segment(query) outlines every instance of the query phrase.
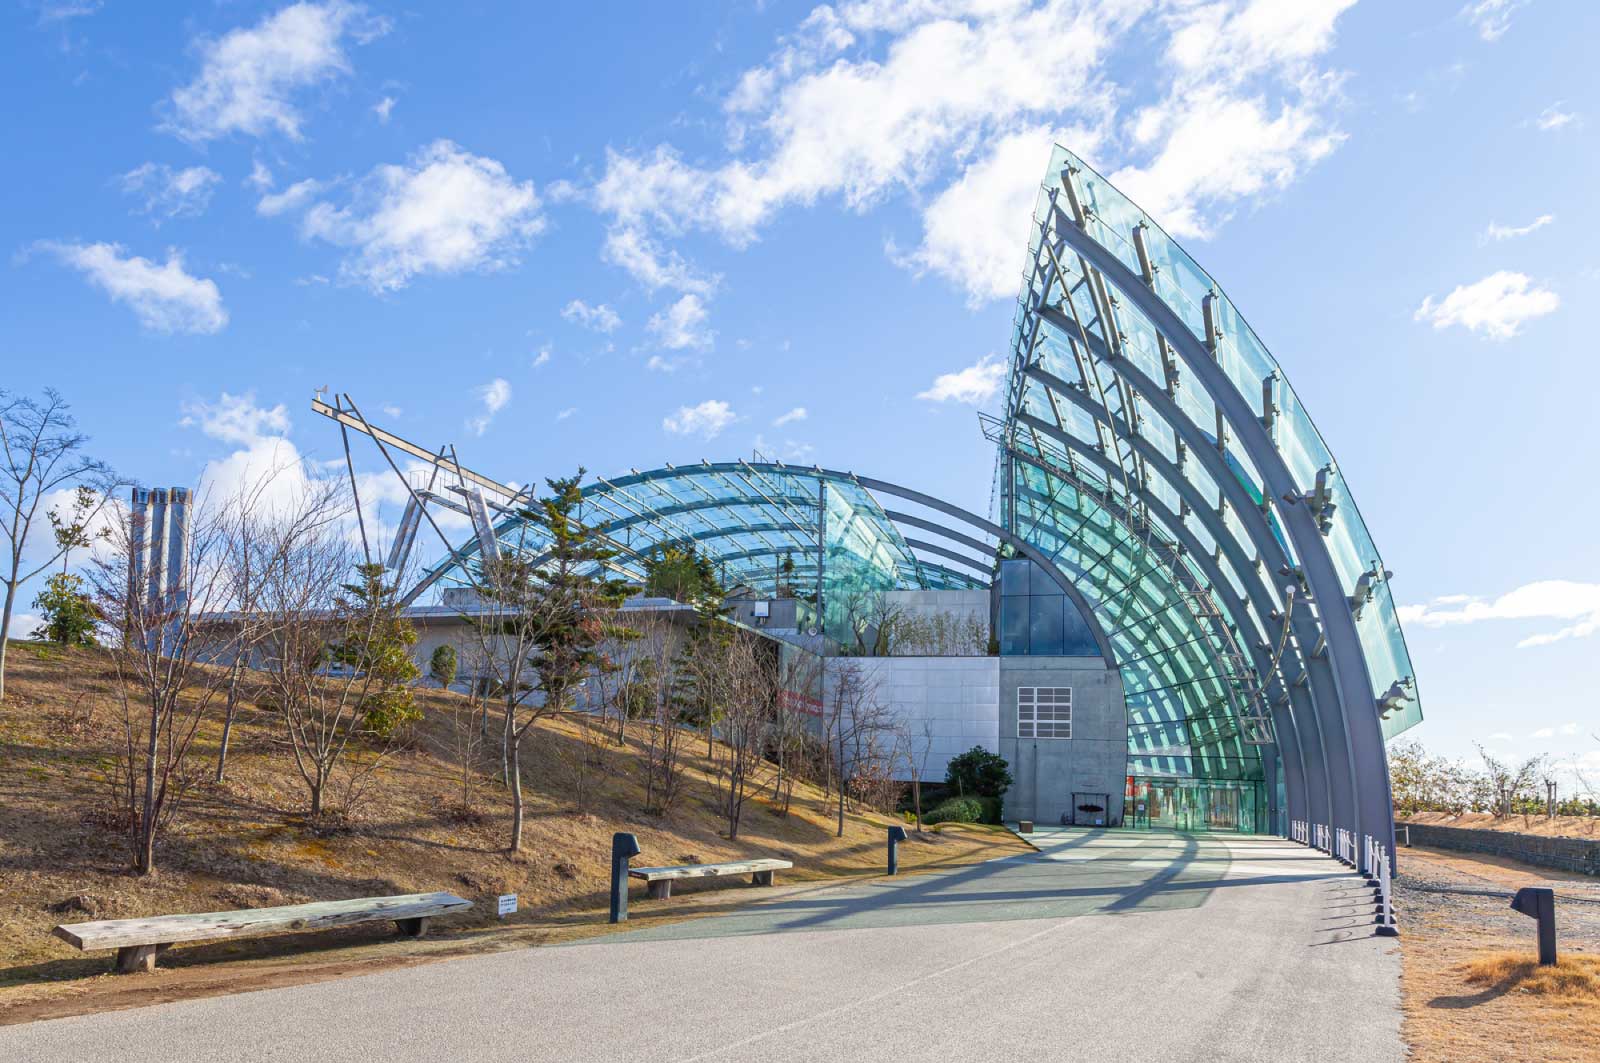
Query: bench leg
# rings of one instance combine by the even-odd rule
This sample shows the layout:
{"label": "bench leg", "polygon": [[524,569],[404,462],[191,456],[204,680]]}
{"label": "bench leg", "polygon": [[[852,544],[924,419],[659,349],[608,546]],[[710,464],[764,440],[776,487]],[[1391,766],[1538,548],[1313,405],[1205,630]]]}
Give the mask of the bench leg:
{"label": "bench leg", "polygon": [[752,878],[753,885],[760,886],[772,886],[774,873],[772,870],[764,871],[754,872]]}
{"label": "bench leg", "polygon": [[157,956],[170,947],[170,943],[121,947],[117,949],[114,968],[116,973],[123,974],[155,971]]}
{"label": "bench leg", "polygon": [[648,882],[648,896],[652,899],[666,900],[671,898],[672,880],[667,878]]}
{"label": "bench leg", "polygon": [[426,932],[429,921],[428,917],[418,917],[414,918],[395,920],[399,933],[403,936],[414,938],[421,938]]}

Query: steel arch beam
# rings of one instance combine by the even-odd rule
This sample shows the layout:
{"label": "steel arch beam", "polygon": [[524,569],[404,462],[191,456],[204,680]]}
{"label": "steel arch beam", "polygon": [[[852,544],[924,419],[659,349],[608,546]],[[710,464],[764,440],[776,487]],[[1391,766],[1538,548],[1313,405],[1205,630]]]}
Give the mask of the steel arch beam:
{"label": "steel arch beam", "polygon": [[1172,346],[1222,414],[1264,480],[1264,494],[1288,502],[1279,512],[1321,620],[1334,681],[1341,727],[1327,729],[1346,760],[1346,771],[1335,772],[1335,815],[1359,836],[1364,831],[1381,839],[1392,855],[1394,850],[1393,810],[1386,756],[1371,680],[1345,590],[1313,513],[1298,500],[1302,495],[1284,458],[1251,407],[1201,341],[1169,306],[1116,256],[1069,221],[1056,227],[1064,239],[1128,299]]}
{"label": "steel arch beam", "polygon": [[[1076,323],[1055,308],[1040,306],[1033,311],[1050,327],[1087,345],[1089,354],[1111,368],[1167,423],[1188,448],[1190,459],[1199,461],[1234,511],[1254,547],[1270,568],[1275,560],[1280,570],[1297,571],[1261,513],[1259,504],[1205,433],[1132,360],[1111,354],[1101,337],[1087,330],[1079,333]],[[1324,632],[1308,609],[1299,609],[1290,618],[1309,685],[1308,690],[1327,786],[1327,817],[1331,823],[1338,793],[1348,802],[1351,789],[1340,785],[1349,756],[1338,718],[1339,689],[1328,661],[1313,652]],[[1134,450],[1158,469],[1174,489],[1195,498],[1196,487],[1146,440],[1134,436]],[[1211,523],[1212,505],[1208,499],[1203,506],[1190,503],[1218,543],[1236,542],[1230,532]],[[1075,389],[1068,387],[1061,393],[1076,403]]]}

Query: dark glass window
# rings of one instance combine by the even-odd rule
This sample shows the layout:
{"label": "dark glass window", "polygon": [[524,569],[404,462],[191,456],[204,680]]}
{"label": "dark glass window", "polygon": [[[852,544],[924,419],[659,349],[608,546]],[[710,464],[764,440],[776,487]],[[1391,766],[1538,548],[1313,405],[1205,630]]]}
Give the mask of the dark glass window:
{"label": "dark glass window", "polygon": [[1029,597],[1029,654],[1040,656],[1058,656],[1063,654],[1062,625],[1064,595],[1058,594],[1053,596],[1035,595]]}
{"label": "dark glass window", "polygon": [[1034,567],[1031,561],[1024,559],[1014,559],[1001,562],[1000,583],[1000,591],[1002,596],[1026,595],[1029,591],[1029,569]]}
{"label": "dark glass window", "polygon": [[1029,635],[1028,596],[1002,597],[1000,607],[1000,647],[1002,655],[1027,655],[1029,651]]}

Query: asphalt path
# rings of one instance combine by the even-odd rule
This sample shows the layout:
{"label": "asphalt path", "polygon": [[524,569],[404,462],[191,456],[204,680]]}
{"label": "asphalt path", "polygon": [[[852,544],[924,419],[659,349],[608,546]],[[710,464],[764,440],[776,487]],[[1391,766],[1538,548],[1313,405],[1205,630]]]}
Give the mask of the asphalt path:
{"label": "asphalt path", "polygon": [[0,1028],[0,1061],[291,1061],[295,1063],[595,1060],[979,1060],[1188,1061],[1247,1060],[1401,1062],[1397,940],[1372,936],[1370,892],[1344,867],[1303,847],[1263,837],[1059,830],[1035,835],[1042,852],[945,872],[800,893],[726,914],[570,944],[487,955],[323,983]]}

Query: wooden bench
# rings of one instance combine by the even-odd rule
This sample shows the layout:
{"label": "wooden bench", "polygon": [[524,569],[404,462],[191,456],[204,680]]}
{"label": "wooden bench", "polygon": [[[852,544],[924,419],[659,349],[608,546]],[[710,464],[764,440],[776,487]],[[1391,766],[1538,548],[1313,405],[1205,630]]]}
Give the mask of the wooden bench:
{"label": "wooden bench", "polygon": [[55,926],[53,934],[82,950],[117,949],[115,969],[119,974],[154,970],[157,956],[175,943],[254,936],[283,931],[323,929],[367,922],[394,920],[402,934],[416,938],[425,933],[430,917],[472,908],[472,902],[448,892],[356,899],[214,913],[186,914],[78,923]]}
{"label": "wooden bench", "polygon": [[793,868],[792,861],[765,858],[713,864],[703,864],[656,867],[629,867],[629,877],[642,879],[648,884],[648,896],[653,899],[668,899],[671,895],[672,882],[683,879],[706,878],[751,874],[753,886],[772,886],[774,871]]}

